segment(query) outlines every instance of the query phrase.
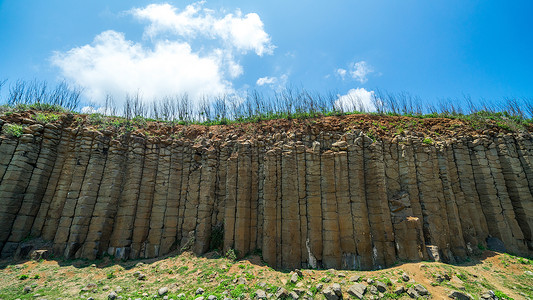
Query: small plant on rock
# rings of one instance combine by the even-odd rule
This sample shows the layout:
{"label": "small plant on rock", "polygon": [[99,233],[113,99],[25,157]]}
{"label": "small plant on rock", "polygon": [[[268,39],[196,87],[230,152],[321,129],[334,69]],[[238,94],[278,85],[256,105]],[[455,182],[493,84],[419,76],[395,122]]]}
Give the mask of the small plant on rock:
{"label": "small plant on rock", "polygon": [[24,126],[17,124],[5,124],[2,129],[2,132],[6,135],[10,137],[20,137],[23,133]]}
{"label": "small plant on rock", "polygon": [[235,250],[233,249],[229,249],[226,253],[226,258],[232,261],[233,261],[237,260],[237,256]]}

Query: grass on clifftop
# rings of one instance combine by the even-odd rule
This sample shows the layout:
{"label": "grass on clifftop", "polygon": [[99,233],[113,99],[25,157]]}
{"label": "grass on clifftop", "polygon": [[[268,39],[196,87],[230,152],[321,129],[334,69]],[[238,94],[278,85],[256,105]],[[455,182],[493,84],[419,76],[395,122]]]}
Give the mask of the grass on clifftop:
{"label": "grass on clifftop", "polygon": [[[266,120],[287,119],[306,119],[327,116],[338,116],[358,114],[365,114],[383,116],[401,116],[421,119],[436,118],[459,119],[470,123],[474,129],[482,129],[488,122],[508,131],[518,131],[533,125],[533,98],[507,98],[496,101],[474,101],[466,95],[463,99],[450,99],[432,103],[424,102],[418,97],[405,93],[387,93],[379,91],[373,93],[370,100],[346,96],[341,99],[335,93],[322,94],[301,89],[288,88],[265,95],[255,91],[248,92],[244,97],[229,95],[212,98],[191,99],[187,94],[172,96],[162,99],[147,101],[138,94],[126,96],[120,107],[112,96],[107,96],[99,107],[81,107],[80,102],[82,90],[70,87],[64,82],[50,89],[45,82],[30,82],[18,81],[11,85],[5,99],[0,99],[0,116],[30,110],[42,112],[35,119],[41,123],[54,122],[60,115],[69,112],[88,114],[87,123],[129,130],[143,127],[148,122],[156,121],[171,125],[221,125],[245,123],[255,123]],[[0,81],[0,89],[5,85],[6,81]]]}

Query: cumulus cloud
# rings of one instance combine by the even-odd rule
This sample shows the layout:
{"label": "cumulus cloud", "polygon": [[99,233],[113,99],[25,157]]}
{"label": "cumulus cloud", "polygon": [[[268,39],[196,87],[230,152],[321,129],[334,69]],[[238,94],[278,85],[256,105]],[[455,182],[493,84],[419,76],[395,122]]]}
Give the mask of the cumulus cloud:
{"label": "cumulus cloud", "polygon": [[348,74],[352,79],[354,79],[361,83],[366,83],[368,80],[367,75],[374,72],[373,67],[369,65],[366,61],[358,61],[360,62],[350,63],[348,70],[341,68],[339,68],[334,72],[344,80]]}
{"label": "cumulus cloud", "polygon": [[[101,33],[95,37],[92,43],[63,52],[55,52],[51,59],[52,63],[59,68],[63,76],[75,84],[84,88],[87,97],[97,104],[102,104],[106,94],[111,94],[119,103],[126,94],[140,93],[145,100],[186,93],[193,98],[235,93],[231,80],[243,74],[244,70],[238,58],[251,50],[258,55],[271,54],[274,48],[259,16],[254,13],[244,15],[238,10],[232,15],[203,8],[203,1],[187,6],[182,12],[169,4],[152,4],[142,8],[133,9],[129,12],[139,20],[147,20],[149,24],[144,29],[144,35],[150,37],[150,40],[136,41],[128,40],[123,33],[110,30]],[[193,40],[199,40],[200,47],[193,48]]]}
{"label": "cumulus cloud", "polygon": [[377,110],[374,104],[375,96],[375,91],[368,91],[363,88],[358,88],[356,89],[350,89],[347,94],[343,95],[339,95],[335,103],[336,108],[343,111],[354,111],[367,112]]}
{"label": "cumulus cloud", "polygon": [[133,9],[131,13],[139,19],[151,21],[146,33],[151,37],[164,33],[173,33],[177,35],[192,38],[203,36],[214,39],[220,38],[229,45],[242,52],[253,50],[257,55],[272,54],[275,47],[271,44],[271,40],[268,34],[264,30],[264,25],[258,14],[254,13],[243,15],[241,11],[237,9],[234,14],[228,14],[221,18],[217,18],[212,10],[207,9],[202,6],[204,2],[199,2],[187,6],[183,11],[179,11],[174,7],[169,4],[151,4],[144,8]]}

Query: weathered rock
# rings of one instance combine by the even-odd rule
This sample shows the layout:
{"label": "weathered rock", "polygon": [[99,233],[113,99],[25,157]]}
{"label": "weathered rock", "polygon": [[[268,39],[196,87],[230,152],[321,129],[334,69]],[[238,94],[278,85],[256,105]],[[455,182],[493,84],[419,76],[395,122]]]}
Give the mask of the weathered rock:
{"label": "weathered rock", "polygon": [[409,287],[408,291],[407,289],[407,294],[412,298],[417,299],[421,296],[414,287]]}
{"label": "weathered rock", "polygon": [[261,289],[259,289],[255,291],[255,299],[267,299],[267,295],[265,291]]}
{"label": "weathered rock", "polygon": [[35,250],[30,253],[30,259],[35,261],[43,259],[47,259],[49,255],[49,251],[47,250]]}
{"label": "weathered rock", "polygon": [[296,291],[292,291],[289,293],[289,297],[296,300],[297,299],[299,299],[299,297],[298,293],[294,292]]}
{"label": "weathered rock", "polygon": [[322,290],[322,293],[327,300],[337,300],[341,298],[336,294],[336,293],[332,287],[333,286],[329,286]]}
{"label": "weathered rock", "polygon": [[355,284],[349,287],[347,291],[350,295],[357,298],[358,299],[363,299],[363,295],[365,294],[366,290],[367,289],[365,285],[361,283],[357,283],[359,284]]}
{"label": "weathered rock", "polygon": [[369,292],[374,295],[378,295],[379,293],[379,291],[376,286],[372,285],[371,285],[367,287],[368,292]]}
{"label": "weathered rock", "polygon": [[403,286],[399,286],[395,288],[394,291],[394,292],[396,295],[400,295],[404,293],[405,291],[405,287]]}
{"label": "weathered rock", "polygon": [[488,300],[494,300],[498,299],[498,298],[492,290],[489,290],[481,294],[481,299]]}
{"label": "weathered rock", "polygon": [[463,292],[455,291],[454,291],[449,294],[449,297],[453,299],[464,300],[469,300],[474,299],[471,296]]}
{"label": "weathered rock", "polygon": [[279,298],[284,298],[289,296],[289,293],[285,288],[281,287],[276,291],[275,296],[276,298],[281,299]]}
{"label": "weathered rock", "polygon": [[407,273],[403,273],[401,278],[403,278],[401,279],[405,282],[408,282],[410,279],[409,275]]}
{"label": "weathered rock", "polygon": [[297,273],[295,272],[291,274],[291,276],[290,281],[293,283],[299,282],[298,281],[299,278]]}
{"label": "weathered rock", "polygon": [[419,294],[422,296],[428,295],[429,293],[427,289],[423,286],[420,284],[416,284],[415,283],[414,288],[418,293]]}
{"label": "weathered rock", "polygon": [[159,296],[163,296],[167,294],[169,290],[168,287],[163,287],[158,290],[158,294]]}
{"label": "weathered rock", "polygon": [[354,275],[352,276],[348,279],[352,282],[358,282],[360,280],[361,276],[359,275]]}
{"label": "weathered rock", "polygon": [[383,293],[387,291],[387,285],[384,283],[380,281],[376,281],[376,288],[377,288],[379,292]]}
{"label": "weathered rock", "polygon": [[203,288],[199,288],[195,291],[195,295],[201,295],[205,293],[203,292],[205,292]]}

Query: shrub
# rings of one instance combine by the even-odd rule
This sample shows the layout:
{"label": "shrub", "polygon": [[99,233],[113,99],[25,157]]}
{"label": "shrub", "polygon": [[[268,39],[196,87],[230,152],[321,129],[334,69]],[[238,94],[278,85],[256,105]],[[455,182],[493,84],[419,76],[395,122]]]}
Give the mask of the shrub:
{"label": "shrub", "polygon": [[6,135],[12,137],[20,137],[23,133],[23,126],[18,124],[5,124],[2,128],[2,132]]}
{"label": "shrub", "polygon": [[237,260],[237,256],[235,250],[233,249],[229,249],[226,253],[226,258],[232,261],[233,261]]}
{"label": "shrub", "polygon": [[427,137],[423,140],[423,143],[428,145],[432,145],[434,142],[431,138]]}
{"label": "shrub", "polygon": [[37,113],[34,117],[34,118],[37,122],[44,123],[48,123],[57,121],[59,119],[59,115],[51,113]]}
{"label": "shrub", "polygon": [[18,278],[20,280],[24,280],[29,278],[30,277],[26,274],[21,274],[23,275],[19,275]]}
{"label": "shrub", "polygon": [[514,299],[508,296],[502,292],[498,290],[494,290],[494,292],[495,296],[499,299],[511,300],[515,300]]}

